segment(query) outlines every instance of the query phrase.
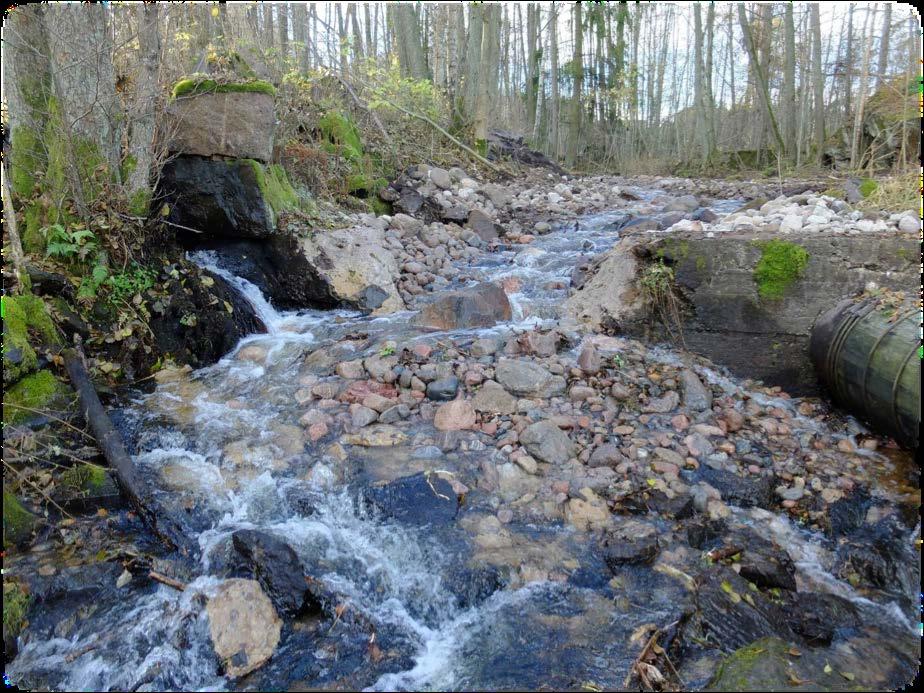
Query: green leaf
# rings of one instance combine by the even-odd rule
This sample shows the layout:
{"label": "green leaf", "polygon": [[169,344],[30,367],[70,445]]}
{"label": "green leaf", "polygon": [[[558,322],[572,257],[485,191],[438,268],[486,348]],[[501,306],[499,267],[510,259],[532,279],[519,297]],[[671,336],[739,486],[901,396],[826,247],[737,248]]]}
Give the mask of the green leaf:
{"label": "green leaf", "polygon": [[95,282],[100,283],[106,279],[108,275],[108,269],[102,265],[98,265],[94,267],[92,273],[92,277]]}

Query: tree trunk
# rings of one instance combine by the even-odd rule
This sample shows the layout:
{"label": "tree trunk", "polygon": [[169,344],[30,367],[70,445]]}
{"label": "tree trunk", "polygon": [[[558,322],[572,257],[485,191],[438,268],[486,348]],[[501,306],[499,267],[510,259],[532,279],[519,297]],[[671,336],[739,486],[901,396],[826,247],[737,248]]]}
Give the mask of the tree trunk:
{"label": "tree trunk", "polygon": [[110,178],[118,183],[120,163],[120,105],[116,94],[110,35],[106,25],[107,8],[101,5],[72,5],[56,4],[46,7],[45,16],[53,84],[61,127],[60,134],[65,151],[56,154],[64,157],[63,166],[70,191],[83,216],[95,194],[89,181],[97,162],[106,164]]}
{"label": "tree trunk", "polygon": [[581,3],[574,3],[573,47],[572,64],[572,94],[571,113],[569,125],[569,144],[567,160],[568,167],[573,167],[577,161],[581,152],[582,134],[582,116],[583,112],[582,103],[583,81],[583,28]]}
{"label": "tree trunk", "polygon": [[306,73],[311,69],[311,53],[309,45],[309,32],[308,9],[305,3],[294,3],[292,10],[292,14],[293,34],[296,41],[299,44],[298,49],[297,61],[299,72]]}
{"label": "tree trunk", "polygon": [[768,79],[758,58],[758,48],[748,22],[744,3],[737,3],[739,21],[744,36],[749,58],[754,69],[756,84],[765,113],[770,123],[772,132],[781,156],[785,155],[786,148],[781,135],[772,107],[769,92]]}
{"label": "tree trunk", "polygon": [[878,59],[877,74],[877,87],[882,85],[885,80],[888,67],[888,58],[890,43],[892,7],[890,3],[885,3],[885,7],[883,20]]}
{"label": "tree trunk", "polygon": [[287,64],[289,44],[289,3],[278,3],[277,8],[279,24],[280,61],[284,72],[288,70]]}
{"label": "tree trunk", "polygon": [[470,4],[469,11],[469,23],[465,57],[463,93],[463,111],[466,118],[471,117],[475,111],[478,94],[478,79],[480,68],[484,5],[480,4]]}
{"label": "tree trunk", "polygon": [[558,20],[557,8],[554,1],[551,6],[550,29],[551,75],[551,102],[549,112],[549,137],[552,156],[557,161],[560,157],[560,135],[559,118],[560,100],[559,75],[558,32],[557,28]]}
{"label": "tree trunk", "polygon": [[810,4],[812,39],[813,106],[814,122],[815,160],[819,165],[823,162],[825,135],[824,88],[824,75],[822,69],[822,52],[820,22],[820,11],[818,2]]}
{"label": "tree trunk", "polygon": [[792,3],[787,3],[785,7],[784,24],[784,69],[780,108],[781,113],[783,136],[791,156],[796,150],[796,114],[795,91],[795,33]]}
{"label": "tree trunk", "polygon": [[354,65],[358,62],[363,60],[365,53],[362,35],[357,14],[357,8],[355,3],[351,3],[348,13],[351,20],[353,47]]}
{"label": "tree trunk", "polygon": [[709,157],[708,139],[706,135],[705,114],[705,98],[703,92],[704,73],[703,54],[703,32],[700,6],[698,2],[693,6],[694,16],[694,98],[696,118],[696,131],[701,147],[701,159],[704,164]]}
{"label": "tree trunk", "polygon": [[500,48],[500,34],[501,6],[497,4],[485,5],[481,16],[483,21],[478,89],[475,112],[474,122],[476,150],[483,156],[485,155],[488,126],[488,109],[496,102]]}
{"label": "tree trunk", "polygon": [[855,6],[854,3],[850,3],[849,8],[846,52],[844,74],[844,96],[845,100],[844,121],[845,124],[850,121],[852,93],[854,53],[853,48],[853,18]]}
{"label": "tree trunk", "polygon": [[864,24],[863,34],[864,38],[864,49],[856,111],[854,120],[851,147],[850,167],[854,169],[859,167],[863,153],[860,149],[864,126],[863,122],[865,105],[867,94],[872,44],[870,33],[873,22],[870,18],[876,14],[874,9],[871,15],[868,11]]}
{"label": "tree trunk", "polygon": [[394,27],[398,49],[398,54],[401,71],[403,76],[422,80],[428,78],[426,59],[419,28],[418,18],[413,5],[403,3],[387,4],[387,10]]}
{"label": "tree trunk", "polygon": [[45,4],[22,5],[8,14],[3,38],[4,56],[3,64],[4,90],[8,108],[11,146],[10,171],[13,199],[19,202],[32,196],[36,182],[45,170],[48,160],[47,153],[42,138],[49,115],[49,99],[51,95],[51,81],[47,39],[44,22]]}
{"label": "tree trunk", "polygon": [[139,51],[139,67],[137,75],[129,145],[129,154],[135,162],[126,185],[134,214],[147,215],[151,193],[151,183],[150,178],[154,161],[154,150],[155,115],[160,91],[160,55],[161,47],[157,3],[151,3],[137,6]]}

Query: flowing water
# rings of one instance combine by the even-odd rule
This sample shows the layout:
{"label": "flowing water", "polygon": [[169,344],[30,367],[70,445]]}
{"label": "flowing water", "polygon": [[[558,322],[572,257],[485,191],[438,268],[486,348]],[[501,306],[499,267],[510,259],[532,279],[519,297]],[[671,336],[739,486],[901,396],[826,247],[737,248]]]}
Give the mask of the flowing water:
{"label": "flowing water", "polygon": [[[514,523],[500,528],[494,517],[500,498],[476,492],[456,525],[417,527],[384,518],[357,500],[359,488],[428,470],[476,489],[483,460],[503,457],[493,448],[469,439],[452,452],[442,452],[428,423],[413,424],[408,446],[351,450],[306,442],[299,420],[305,411],[296,394],[306,383],[305,356],[326,348],[339,360],[374,354],[386,338],[405,345],[416,340],[471,339],[555,320],[577,258],[605,251],[615,241],[626,210],[586,217],[539,238],[527,248],[488,254],[475,269],[485,279],[519,278],[523,290],[513,295],[514,321],[493,328],[440,334],[412,328],[406,312],[374,319],[351,311],[276,311],[254,285],[223,270],[214,254],[200,251],[192,259],[230,281],[253,305],[269,331],[247,337],[220,362],[197,371],[164,374],[153,393],[136,393],[120,415],[138,466],[153,485],[162,506],[181,518],[200,549],[193,580],[183,592],[150,582],[120,590],[99,588],[85,599],[94,602],[66,629],[40,621],[23,637],[21,651],[7,673],[26,687],[83,690],[366,688],[373,690],[467,689],[620,688],[638,650],[627,646],[634,632],[649,623],[663,628],[678,620],[690,596],[679,580],[649,567],[628,567],[615,584],[587,536],[556,523]],[[369,662],[369,633],[329,622],[287,624],[274,658],[261,670],[237,683],[219,676],[202,604],[219,583],[233,531],[253,527],[284,539],[327,590],[374,627],[381,661]],[[824,538],[799,530],[785,516],[759,511],[736,511],[739,522],[754,524],[785,545],[796,560],[801,583],[868,605],[871,619],[906,636],[911,631],[906,613],[894,606],[884,610],[831,574],[831,550]],[[260,359],[239,358],[243,349],[260,349]],[[731,211],[738,201],[716,203],[719,213]],[[737,381],[715,374],[726,387],[739,387]],[[489,585],[473,596],[472,583]],[[690,686],[706,683],[691,674]],[[655,193],[636,190],[646,200]],[[499,567],[502,579],[491,579]]]}

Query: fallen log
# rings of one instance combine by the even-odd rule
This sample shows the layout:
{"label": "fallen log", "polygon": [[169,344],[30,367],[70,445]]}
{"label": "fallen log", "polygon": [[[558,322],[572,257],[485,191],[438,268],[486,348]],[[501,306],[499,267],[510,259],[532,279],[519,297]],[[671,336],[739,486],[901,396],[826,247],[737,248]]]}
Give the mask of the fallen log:
{"label": "fallen log", "polygon": [[159,516],[155,510],[156,504],[147,483],[141,478],[124,446],[122,439],[104,408],[86,370],[82,349],[78,348],[63,350],[62,356],[72,384],[79,397],[81,412],[89,425],[104,456],[116,476],[119,485],[140,518],[169,549],[179,551],[185,555],[193,555],[194,547],[176,523],[168,516]]}

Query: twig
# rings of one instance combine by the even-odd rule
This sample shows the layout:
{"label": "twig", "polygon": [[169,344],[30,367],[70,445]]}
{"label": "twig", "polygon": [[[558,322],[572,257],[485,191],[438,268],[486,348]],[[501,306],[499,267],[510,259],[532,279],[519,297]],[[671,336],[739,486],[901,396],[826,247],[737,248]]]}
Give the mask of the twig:
{"label": "twig", "polygon": [[21,480],[32,487],[45,498],[45,500],[58,509],[62,514],[68,518],[73,519],[73,517],[59,505],[43,490],[36,484],[14,467],[4,461],[4,467],[8,469],[18,476]]}
{"label": "twig", "polygon": [[187,585],[178,580],[169,577],[161,573],[151,570],[149,573],[149,578],[178,590],[179,591],[184,591]]}
{"label": "twig", "polygon": [[92,435],[81,429],[74,426],[68,422],[58,417],[56,417],[44,411],[17,404],[3,401],[3,407],[12,407],[42,415],[61,423],[79,433],[92,440],[95,440]]}

